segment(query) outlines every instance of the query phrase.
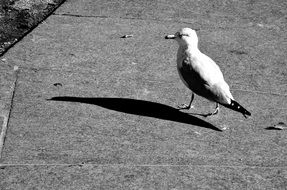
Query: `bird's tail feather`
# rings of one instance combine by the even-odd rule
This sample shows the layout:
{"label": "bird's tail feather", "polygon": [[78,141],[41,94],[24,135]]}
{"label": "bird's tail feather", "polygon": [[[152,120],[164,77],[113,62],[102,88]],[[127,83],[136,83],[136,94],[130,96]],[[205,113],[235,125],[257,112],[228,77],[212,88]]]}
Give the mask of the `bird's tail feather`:
{"label": "bird's tail feather", "polygon": [[245,115],[251,116],[251,113],[244,108],[237,102],[231,99],[231,103],[228,105],[223,105],[226,107],[238,112],[242,113],[244,116],[245,117],[247,116]]}

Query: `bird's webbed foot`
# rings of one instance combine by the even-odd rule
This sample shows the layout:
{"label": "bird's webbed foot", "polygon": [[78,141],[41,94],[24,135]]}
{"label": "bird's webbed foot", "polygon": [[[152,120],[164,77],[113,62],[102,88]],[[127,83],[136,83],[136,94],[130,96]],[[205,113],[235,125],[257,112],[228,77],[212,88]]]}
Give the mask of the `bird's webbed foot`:
{"label": "bird's webbed foot", "polygon": [[190,104],[185,104],[177,105],[177,107],[180,111],[181,110],[189,109],[194,106],[191,106],[192,103],[194,98],[194,94],[192,93],[190,102],[188,103]]}
{"label": "bird's webbed foot", "polygon": [[210,113],[204,114],[201,115],[204,117],[206,117],[218,114],[219,110],[219,105],[220,104],[216,103],[216,107],[214,111]]}

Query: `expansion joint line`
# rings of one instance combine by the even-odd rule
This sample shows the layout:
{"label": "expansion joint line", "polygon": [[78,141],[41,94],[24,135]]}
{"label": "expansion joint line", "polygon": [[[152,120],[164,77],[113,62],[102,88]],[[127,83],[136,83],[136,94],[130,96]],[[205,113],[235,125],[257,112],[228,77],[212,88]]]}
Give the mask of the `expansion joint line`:
{"label": "expansion joint line", "polygon": [[[10,97],[11,99],[9,109],[6,115],[3,115],[4,119],[3,120],[2,129],[0,135],[0,161],[2,157],[3,148],[4,148],[5,139],[9,122],[10,116],[12,110],[14,97],[17,83],[18,79],[18,76],[19,70],[18,66],[14,66],[14,72],[15,78],[13,82],[12,87],[11,86],[12,92]],[[0,164],[1,166],[1,162]]]}

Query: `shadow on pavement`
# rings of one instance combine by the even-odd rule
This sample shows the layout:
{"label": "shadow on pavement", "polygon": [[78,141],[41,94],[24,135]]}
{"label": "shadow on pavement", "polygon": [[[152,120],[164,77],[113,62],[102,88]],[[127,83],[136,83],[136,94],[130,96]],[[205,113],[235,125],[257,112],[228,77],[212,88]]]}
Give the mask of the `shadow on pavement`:
{"label": "shadow on pavement", "polygon": [[60,97],[55,97],[46,100],[51,101],[60,101],[75,102],[91,104],[100,106],[109,109],[125,113],[138,115],[156,118],[161,119],[183,123],[194,125],[207,128],[218,131],[222,131],[210,123],[209,123],[196,117],[190,115],[186,113],[181,112],[178,110],[172,107],[158,103],[141,100],[132,99],[124,98],[113,98],[99,97],[95,98],[75,97],[62,96]]}

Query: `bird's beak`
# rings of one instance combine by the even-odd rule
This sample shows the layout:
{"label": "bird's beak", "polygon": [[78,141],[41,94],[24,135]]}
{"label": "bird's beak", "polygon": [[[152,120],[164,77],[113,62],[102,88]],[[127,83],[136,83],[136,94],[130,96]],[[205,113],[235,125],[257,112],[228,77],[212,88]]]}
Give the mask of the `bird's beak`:
{"label": "bird's beak", "polygon": [[175,39],[177,37],[174,35],[169,35],[165,36],[165,39]]}

